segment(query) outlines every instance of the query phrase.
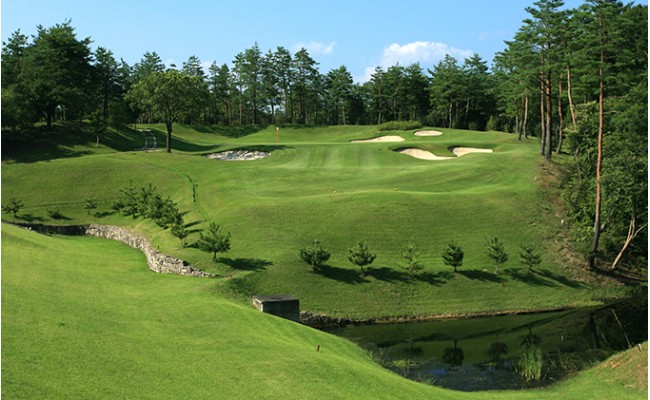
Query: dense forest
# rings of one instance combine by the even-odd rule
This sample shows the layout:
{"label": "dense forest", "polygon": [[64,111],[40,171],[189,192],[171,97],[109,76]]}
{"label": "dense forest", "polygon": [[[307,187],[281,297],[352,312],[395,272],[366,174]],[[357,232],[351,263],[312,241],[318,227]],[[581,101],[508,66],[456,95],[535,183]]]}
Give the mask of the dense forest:
{"label": "dense forest", "polygon": [[[540,156],[552,164],[554,153],[566,155],[560,164],[562,193],[575,241],[590,267],[643,268],[647,265],[647,81],[647,6],[608,0],[589,0],[576,9],[565,9],[562,0],[539,0],[527,9],[529,16],[490,66],[476,54],[462,61],[448,56],[435,65],[422,67],[419,63],[376,68],[368,82],[356,84],[345,66],[323,73],[305,48],[293,54],[282,46],[263,52],[256,43],[236,55],[230,64],[212,63],[206,72],[200,59],[193,56],[180,66],[165,66],[156,52],[146,52],[137,64],[129,65],[103,46],[91,49],[91,38],[78,39],[69,21],[47,28],[39,26],[34,37],[15,31],[2,47],[2,133],[19,134],[39,125],[49,130],[59,120],[79,121],[97,132],[134,123],[166,123],[169,139],[174,123],[233,126],[302,124],[319,125],[381,124],[392,121],[417,121],[423,125],[474,130],[499,130],[516,134],[520,140],[540,140]],[[166,147],[171,152],[171,138]]]}

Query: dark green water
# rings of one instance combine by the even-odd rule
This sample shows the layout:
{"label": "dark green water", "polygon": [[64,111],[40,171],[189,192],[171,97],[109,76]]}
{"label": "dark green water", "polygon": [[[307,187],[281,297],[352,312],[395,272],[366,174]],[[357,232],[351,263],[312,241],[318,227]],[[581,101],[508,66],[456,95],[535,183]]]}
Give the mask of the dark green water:
{"label": "dark green water", "polygon": [[[350,339],[370,351],[375,359],[384,366],[408,378],[447,388],[466,391],[500,389],[517,389],[551,384],[633,345],[647,340],[647,295],[599,308],[592,308],[550,313],[393,324],[379,324],[327,329],[330,333]],[[538,376],[533,379],[525,379],[520,371],[524,369],[520,362],[532,342],[542,362],[534,362]]]}

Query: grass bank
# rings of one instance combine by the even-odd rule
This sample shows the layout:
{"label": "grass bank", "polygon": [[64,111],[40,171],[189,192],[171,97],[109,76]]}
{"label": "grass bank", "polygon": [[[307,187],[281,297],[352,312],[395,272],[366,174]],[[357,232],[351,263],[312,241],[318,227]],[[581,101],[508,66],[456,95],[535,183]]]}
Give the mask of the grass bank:
{"label": "grass bank", "polygon": [[634,349],[555,387],[535,391],[468,393],[453,392],[406,380],[374,363],[369,355],[350,342],[298,324],[260,313],[251,306],[236,304],[214,294],[214,279],[207,279],[155,274],[148,270],[143,255],[117,242],[94,238],[45,236],[10,225],[2,224],[2,396],[14,399],[127,398],[150,399],[233,399],[392,399],[396,398],[483,399],[574,399],[647,398],[647,386],[642,383],[640,372],[645,367],[647,381],[647,345],[643,346],[644,358]]}
{"label": "grass bank", "polygon": [[[374,127],[281,127],[278,136],[274,127],[234,129],[176,126],[173,153],[139,150],[138,132],[113,149],[108,146],[97,151],[86,145],[87,155],[31,160],[7,160],[3,163],[2,198],[18,197],[26,204],[19,219],[50,223],[102,223],[124,226],[141,232],[163,251],[221,277],[211,285],[214,292],[245,305],[253,294],[290,293],[300,298],[303,309],[316,313],[354,318],[417,317],[452,314],[480,314],[577,306],[597,303],[600,299],[624,294],[620,287],[596,284],[571,268],[555,246],[563,228],[539,184],[544,172],[534,139],[524,143],[505,133],[444,130],[441,137],[418,137],[407,131],[377,133]],[[189,238],[190,247],[182,248],[177,238],[149,222],[112,213],[110,207],[123,187],[144,187],[151,184],[178,204],[193,232]],[[191,245],[211,220],[232,234],[232,249],[213,263],[210,256]],[[492,154],[470,154],[453,160],[433,161],[419,160],[392,150],[413,146],[445,156],[452,145],[493,149]],[[330,261],[318,274],[298,259],[299,249],[317,238],[333,253]],[[272,154],[263,160],[244,162],[215,161],[203,156],[211,152],[237,148],[264,149]],[[347,260],[347,248],[363,240],[378,257],[365,276]],[[485,241],[492,236],[504,241],[510,258],[497,275],[486,254]],[[409,241],[418,247],[424,270],[413,279],[400,267],[402,250]],[[440,253],[452,239],[465,249],[465,261],[457,274],[442,263]],[[534,244],[542,256],[542,265],[530,274],[519,261],[519,245]],[[404,142],[349,143],[353,141],[382,135],[400,135]],[[87,197],[98,200],[98,214],[92,217],[83,208]],[[146,126],[157,136],[163,136],[163,126]],[[49,210],[59,210],[64,218],[52,220]],[[132,142],[134,151],[123,151]]]}

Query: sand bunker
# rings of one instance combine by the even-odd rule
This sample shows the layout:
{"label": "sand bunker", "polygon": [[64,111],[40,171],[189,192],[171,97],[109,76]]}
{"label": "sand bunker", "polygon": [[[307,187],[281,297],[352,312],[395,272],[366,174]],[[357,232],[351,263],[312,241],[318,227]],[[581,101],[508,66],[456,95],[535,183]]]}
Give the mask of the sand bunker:
{"label": "sand bunker", "polygon": [[424,131],[418,131],[413,134],[416,136],[438,136],[443,135],[443,132],[432,130],[428,130]]}
{"label": "sand bunker", "polygon": [[403,149],[398,151],[399,153],[404,154],[411,156],[415,158],[426,160],[446,160],[455,158],[457,157],[445,157],[437,156],[430,152],[421,149],[411,148]]}
{"label": "sand bunker", "polygon": [[258,160],[266,157],[271,154],[267,152],[256,151],[238,150],[231,150],[217,153],[208,154],[207,157],[211,159],[230,161],[247,161]]}
{"label": "sand bunker", "polygon": [[381,137],[371,138],[373,139],[357,140],[350,141],[353,143],[360,143],[381,142],[401,142],[405,140],[405,139],[399,136],[382,136]]}
{"label": "sand bunker", "polygon": [[456,157],[437,156],[430,152],[425,150],[413,148],[403,149],[398,151],[399,153],[404,154],[411,156],[415,158],[426,160],[447,160],[456,158],[471,153],[491,153],[494,151],[491,149],[486,149],[463,147],[451,147],[450,149]]}
{"label": "sand bunker", "polygon": [[472,148],[468,147],[453,147],[451,148],[450,148],[452,152],[453,153],[458,157],[471,153],[493,153],[493,150],[491,149]]}

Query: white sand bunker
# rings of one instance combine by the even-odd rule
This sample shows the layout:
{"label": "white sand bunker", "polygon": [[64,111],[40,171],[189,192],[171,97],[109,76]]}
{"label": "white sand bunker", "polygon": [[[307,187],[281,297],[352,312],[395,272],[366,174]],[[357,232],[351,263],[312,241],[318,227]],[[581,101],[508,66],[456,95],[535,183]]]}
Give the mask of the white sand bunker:
{"label": "white sand bunker", "polygon": [[443,132],[432,130],[427,130],[423,131],[417,131],[413,134],[416,136],[438,136],[443,135]]}
{"label": "white sand bunker", "polygon": [[404,138],[394,135],[396,136],[383,136],[370,139],[360,140],[354,140],[350,142],[354,143],[360,143],[381,142],[401,142],[405,140]]}
{"label": "white sand bunker", "polygon": [[471,148],[467,147],[451,147],[450,149],[456,157],[437,156],[430,152],[425,150],[413,148],[402,149],[397,152],[411,156],[415,158],[426,160],[447,160],[456,158],[471,153],[493,153],[492,149]]}
{"label": "white sand bunker", "polygon": [[249,161],[258,160],[266,157],[271,154],[267,152],[258,151],[238,150],[231,150],[217,153],[208,154],[207,157],[211,159],[230,161]]}

